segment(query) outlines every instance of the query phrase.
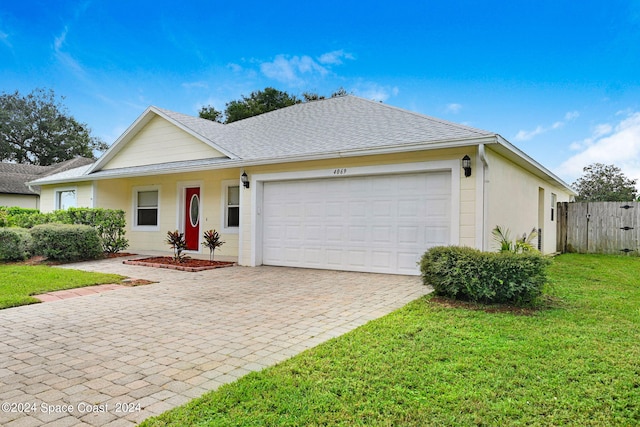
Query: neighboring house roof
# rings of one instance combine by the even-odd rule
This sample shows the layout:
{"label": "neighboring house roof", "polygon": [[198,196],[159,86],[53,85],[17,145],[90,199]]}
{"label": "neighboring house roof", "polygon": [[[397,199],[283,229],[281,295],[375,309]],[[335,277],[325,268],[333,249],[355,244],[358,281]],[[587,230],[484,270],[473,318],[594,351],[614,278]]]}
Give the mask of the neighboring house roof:
{"label": "neighboring house roof", "polygon": [[39,195],[39,187],[29,187],[28,182],[54,174],[55,174],[84,165],[93,163],[92,159],[77,157],[57,164],[46,166],[42,166],[27,164],[23,164],[0,162],[0,193],[11,194]]}
{"label": "neighboring house roof", "polygon": [[[231,123],[223,124],[150,106],[114,143],[100,159],[88,168],[81,168],[35,180],[32,184],[47,184],[82,180],[181,172],[217,168],[385,153],[474,145],[480,143],[497,144],[505,155],[523,164],[531,170],[541,171],[551,181],[555,181],[569,189],[567,185],[549,171],[495,133],[465,126],[350,95],[299,104]],[[156,116],[163,118],[226,156],[221,158],[191,160],[102,170],[104,166]]]}

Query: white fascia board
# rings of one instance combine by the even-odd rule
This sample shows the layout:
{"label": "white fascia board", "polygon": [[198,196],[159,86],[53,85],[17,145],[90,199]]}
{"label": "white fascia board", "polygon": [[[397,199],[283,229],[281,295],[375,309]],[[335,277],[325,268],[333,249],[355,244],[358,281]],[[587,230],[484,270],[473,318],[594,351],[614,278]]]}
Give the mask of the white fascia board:
{"label": "white fascia board", "polygon": [[151,174],[160,175],[211,170],[248,167],[284,163],[291,163],[320,160],[355,157],[372,155],[389,154],[418,151],[427,151],[439,149],[454,148],[469,146],[474,146],[481,143],[496,143],[495,135],[487,137],[446,141],[436,143],[390,146],[371,149],[363,149],[308,155],[282,157],[244,161],[240,159],[229,160],[222,163],[199,165],[161,168],[145,172],[128,172],[124,170],[120,173],[103,176],[92,174],[88,171],[85,175],[77,177],[37,183],[41,185],[45,185],[86,181],[122,178],[128,178]]}
{"label": "white fascia board", "polygon": [[220,152],[226,156],[232,159],[238,159],[239,157],[235,154],[228,151],[212,141],[176,120],[168,116],[161,111],[152,106],[150,109],[158,115],[192,136],[214,149]]}
{"label": "white fascia board", "polygon": [[101,156],[86,173],[88,175],[97,170],[99,170],[115,156],[126,143],[130,138],[130,136],[134,134],[151,120],[152,107],[150,106],[131,124]]}
{"label": "white fascia board", "polygon": [[566,190],[571,194],[575,196],[577,194],[573,188],[552,172],[535,160],[521,150],[499,135],[497,135],[496,141],[497,145],[507,150],[511,154],[522,160],[522,162],[529,166],[528,169],[546,180],[546,181],[564,188]]}
{"label": "white fascia board", "polygon": [[153,106],[147,108],[107,150],[94,164],[87,172],[87,175],[99,170],[115,156],[126,143],[146,125],[156,115],[162,118],[214,149],[220,152],[231,159],[238,159],[238,156],[229,152],[181,123],[168,116]]}

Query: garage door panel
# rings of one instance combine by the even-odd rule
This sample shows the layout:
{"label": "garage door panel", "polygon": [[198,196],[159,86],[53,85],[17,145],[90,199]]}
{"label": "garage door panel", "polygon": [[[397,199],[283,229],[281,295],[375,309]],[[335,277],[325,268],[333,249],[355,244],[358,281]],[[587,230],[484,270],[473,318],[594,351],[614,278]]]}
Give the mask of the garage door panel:
{"label": "garage door panel", "polygon": [[266,182],[264,186],[263,245],[263,264],[405,274],[418,274],[416,263],[427,248],[437,244],[449,244],[450,228],[450,193],[451,183],[450,172],[396,175],[304,180],[305,181]]}
{"label": "garage door panel", "polygon": [[412,226],[400,226],[396,229],[398,230],[397,235],[397,243],[402,244],[406,244],[417,245],[419,242],[419,226],[414,225]]}

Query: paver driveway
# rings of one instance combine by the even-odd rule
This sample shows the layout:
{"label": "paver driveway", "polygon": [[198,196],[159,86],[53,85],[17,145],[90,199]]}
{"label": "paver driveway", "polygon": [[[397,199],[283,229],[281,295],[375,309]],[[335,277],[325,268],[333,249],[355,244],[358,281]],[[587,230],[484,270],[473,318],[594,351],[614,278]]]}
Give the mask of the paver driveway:
{"label": "paver driveway", "polygon": [[429,291],[416,277],[271,267],[233,267],[195,273],[123,265],[120,260],[105,260],[96,262],[73,264],[72,268],[119,273],[131,277],[159,281],[150,285],[120,289],[98,294],[0,311],[0,425],[7,427],[53,425],[59,427],[75,425],[130,426],[152,415],[156,415],[248,373],[269,366],[390,312]]}

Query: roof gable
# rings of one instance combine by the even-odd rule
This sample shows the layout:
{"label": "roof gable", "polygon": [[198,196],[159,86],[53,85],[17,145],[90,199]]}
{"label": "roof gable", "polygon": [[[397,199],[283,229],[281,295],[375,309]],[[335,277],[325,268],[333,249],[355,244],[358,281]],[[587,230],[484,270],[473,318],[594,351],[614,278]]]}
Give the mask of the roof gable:
{"label": "roof gable", "polygon": [[223,131],[224,126],[217,123],[164,110],[154,107],[150,107],[134,123],[103,155],[87,173],[105,170],[166,163],[180,161],[198,160],[212,158],[233,158],[235,155],[216,145],[210,138]]}

